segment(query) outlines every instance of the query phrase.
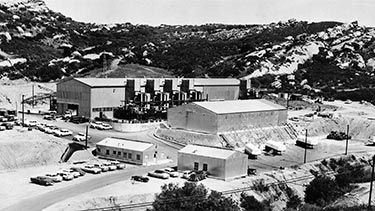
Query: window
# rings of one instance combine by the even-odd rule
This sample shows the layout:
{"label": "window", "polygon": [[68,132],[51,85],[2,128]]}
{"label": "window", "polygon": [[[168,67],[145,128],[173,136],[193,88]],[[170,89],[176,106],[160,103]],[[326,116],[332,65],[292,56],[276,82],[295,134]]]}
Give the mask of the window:
{"label": "window", "polygon": [[106,150],[106,155],[109,155],[109,150]]}
{"label": "window", "polygon": [[128,158],[131,159],[132,157],[132,153],[128,153]]}
{"label": "window", "polygon": [[121,156],[121,151],[118,151],[118,156]]}
{"label": "window", "polygon": [[198,170],[199,168],[199,163],[198,162],[194,162],[194,170]]}
{"label": "window", "polygon": [[100,152],[101,152],[100,148],[97,148],[97,151]]}
{"label": "window", "polygon": [[208,164],[203,164],[203,171],[207,171],[208,169]]}
{"label": "window", "polygon": [[114,150],[113,153],[115,155],[118,153]]}
{"label": "window", "polygon": [[136,156],[137,161],[138,160],[140,160],[140,155],[138,153]]}
{"label": "window", "polygon": [[128,153],[124,152],[123,157],[126,158],[127,158],[127,154]]}

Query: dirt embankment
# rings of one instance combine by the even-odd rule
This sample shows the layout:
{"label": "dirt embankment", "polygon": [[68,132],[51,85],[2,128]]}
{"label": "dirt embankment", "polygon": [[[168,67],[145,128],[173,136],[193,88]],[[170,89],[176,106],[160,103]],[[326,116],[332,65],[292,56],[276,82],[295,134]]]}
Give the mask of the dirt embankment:
{"label": "dirt embankment", "polygon": [[67,141],[62,139],[57,138],[53,136],[42,133],[38,131],[28,131],[24,129],[14,129],[10,131],[0,131],[0,170],[7,170],[11,169],[27,167],[44,165],[53,164],[59,162],[60,158],[67,146]]}

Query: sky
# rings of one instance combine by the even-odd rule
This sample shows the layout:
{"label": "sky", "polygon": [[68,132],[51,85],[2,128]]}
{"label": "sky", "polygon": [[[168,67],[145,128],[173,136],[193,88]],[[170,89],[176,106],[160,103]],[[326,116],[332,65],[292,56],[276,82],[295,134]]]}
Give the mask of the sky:
{"label": "sky", "polygon": [[145,24],[155,26],[162,24],[177,25],[199,25],[209,23],[238,24],[265,24],[273,22],[285,21],[292,18],[299,20],[312,22],[327,21],[352,22],[357,20],[360,25],[371,26],[375,26],[375,0],[45,0],[48,7],[53,10],[61,13],[78,21],[94,23],[124,23],[129,22],[133,24]]}

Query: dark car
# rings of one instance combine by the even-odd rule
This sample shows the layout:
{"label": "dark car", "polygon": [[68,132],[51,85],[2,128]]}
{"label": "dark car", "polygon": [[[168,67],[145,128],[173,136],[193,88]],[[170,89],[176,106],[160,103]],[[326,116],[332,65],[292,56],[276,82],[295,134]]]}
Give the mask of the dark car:
{"label": "dark car", "polygon": [[149,178],[145,176],[134,175],[136,176],[132,176],[131,179],[132,180],[141,182],[145,182],[145,183],[149,181]]}
{"label": "dark car", "polygon": [[52,186],[53,184],[53,180],[47,177],[39,176],[35,177],[32,177],[30,178],[31,182],[37,184],[47,186]]}
{"label": "dark car", "polygon": [[190,176],[188,180],[188,181],[197,182],[203,180],[207,178],[207,172],[205,171],[194,171]]}
{"label": "dark car", "polygon": [[14,125],[14,123],[8,122],[4,122],[6,123],[2,123],[1,126],[3,126],[8,130],[9,130],[13,129]]}

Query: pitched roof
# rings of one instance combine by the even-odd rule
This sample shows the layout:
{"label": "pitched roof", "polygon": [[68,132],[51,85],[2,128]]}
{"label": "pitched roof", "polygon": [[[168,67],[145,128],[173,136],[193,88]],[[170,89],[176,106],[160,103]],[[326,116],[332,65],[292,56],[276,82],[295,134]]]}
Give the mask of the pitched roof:
{"label": "pitched roof", "polygon": [[96,145],[112,147],[130,150],[139,151],[143,151],[153,146],[153,144],[144,142],[134,141],[122,139],[112,138],[106,138],[104,139],[96,144]]}
{"label": "pitched roof", "polygon": [[192,154],[200,156],[210,157],[215,158],[222,159],[226,159],[233,155],[234,154],[239,152],[233,150],[220,148],[212,147],[208,146],[192,145],[188,145],[178,151],[180,152],[178,153]]}
{"label": "pitched roof", "polygon": [[284,107],[279,105],[263,99],[252,99],[250,100],[240,100],[218,101],[213,101],[193,102],[193,103],[217,114],[240,113],[253,112],[262,111],[283,110],[287,109]]}
{"label": "pitched roof", "polygon": [[87,85],[91,87],[107,87],[120,86],[124,87],[125,85],[126,78],[74,78],[74,79]]}

